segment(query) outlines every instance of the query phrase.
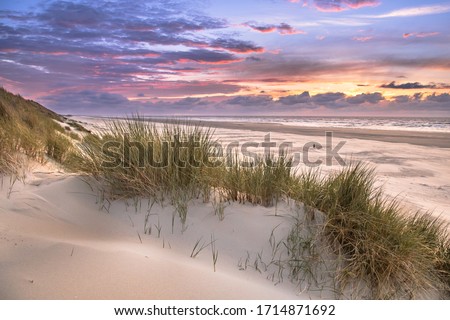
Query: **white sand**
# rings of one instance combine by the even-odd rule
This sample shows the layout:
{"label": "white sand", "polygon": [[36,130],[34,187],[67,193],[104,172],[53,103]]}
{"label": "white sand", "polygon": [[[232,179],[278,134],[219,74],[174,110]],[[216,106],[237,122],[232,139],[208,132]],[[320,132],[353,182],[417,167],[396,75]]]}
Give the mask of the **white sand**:
{"label": "white sand", "polygon": [[[26,185],[16,182],[9,197],[10,180],[4,178],[0,193],[0,299],[302,299],[332,297],[326,289],[321,293],[303,293],[286,279],[279,284],[274,265],[265,268],[261,262],[271,262],[270,236],[273,229],[278,242],[288,233],[290,208],[284,203],[276,208],[266,208],[247,205],[229,204],[225,210],[225,220],[219,221],[211,204],[204,204],[200,199],[190,202],[186,230],[182,233],[180,221],[176,216],[172,233],[173,207],[168,205],[162,208],[155,203],[150,212],[151,234],[144,234],[144,220],[149,204],[144,198],[138,202],[114,201],[111,205],[79,178],[58,172],[54,166],[34,168],[34,173],[28,176]],[[373,141],[349,140],[342,150],[342,156],[376,164],[379,181],[390,196],[398,195],[412,207],[417,206],[441,214],[450,221],[450,170],[448,166],[450,150]],[[234,141],[262,141],[264,132],[217,129],[216,134],[223,143]],[[324,137],[315,138],[273,133],[272,138],[276,141],[293,141],[295,152],[305,143],[312,140],[323,143]],[[206,247],[195,259],[190,257],[197,240],[208,245],[212,235],[219,255],[214,273],[211,246]],[[324,158],[325,150],[312,150],[311,160]],[[321,168],[325,172],[336,169],[335,165]],[[259,261],[258,252],[263,257]],[[157,228],[161,228],[159,237]]]}
{"label": "white sand", "polygon": [[[297,288],[285,282],[276,286],[263,275],[254,271],[239,271],[237,265],[240,257],[246,258],[247,249],[254,256],[262,250],[269,252],[268,240],[272,229],[287,219],[273,216],[273,210],[234,204],[226,208],[224,221],[219,221],[210,204],[194,203],[190,206],[186,232],[182,233],[179,219],[175,218],[175,227],[172,235],[171,226],[173,208],[169,206],[162,208],[156,205],[152,208],[150,220],[153,225],[151,234],[144,235],[144,213],[136,213],[134,205],[127,206],[124,201],[116,201],[109,209],[109,213],[99,210],[96,196],[84,182],[76,177],[37,173],[25,186],[17,184],[8,200],[6,186],[10,181],[4,181],[0,202],[0,298],[5,299],[178,299],[293,299],[310,297],[297,295]],[[189,257],[198,238],[210,243],[211,234],[216,240],[215,244],[219,255],[215,273],[213,267],[211,248],[207,247],[194,259]],[[147,202],[142,200],[142,212],[147,211]],[[161,225],[161,235],[157,235],[157,225]],[[280,226],[277,230],[286,231],[287,226]]]}

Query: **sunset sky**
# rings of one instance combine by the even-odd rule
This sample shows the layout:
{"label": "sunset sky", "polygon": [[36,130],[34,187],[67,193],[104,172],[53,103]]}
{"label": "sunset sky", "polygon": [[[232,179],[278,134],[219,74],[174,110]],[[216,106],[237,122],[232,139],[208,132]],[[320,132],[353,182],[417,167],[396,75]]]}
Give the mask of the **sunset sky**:
{"label": "sunset sky", "polygon": [[154,0],[147,1],[119,0],[76,1],[0,0],[0,85],[9,90],[35,100],[56,111],[65,114],[116,115],[137,113],[152,115],[323,115],[394,116],[450,116],[450,1],[324,0],[206,0],[202,1]]}

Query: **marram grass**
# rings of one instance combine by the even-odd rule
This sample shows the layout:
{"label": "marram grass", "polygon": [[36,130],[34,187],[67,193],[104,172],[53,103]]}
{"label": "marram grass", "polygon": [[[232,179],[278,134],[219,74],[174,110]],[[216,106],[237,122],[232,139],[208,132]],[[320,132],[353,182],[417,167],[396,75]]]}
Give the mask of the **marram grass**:
{"label": "marram grass", "polygon": [[[330,249],[342,262],[336,270],[335,283],[340,292],[346,292],[353,286],[365,288],[364,297],[375,299],[388,299],[432,297],[448,297],[449,273],[449,242],[448,225],[426,213],[411,213],[405,211],[397,200],[386,200],[381,190],[374,186],[375,178],[373,169],[360,163],[353,163],[327,178],[321,178],[319,174],[310,172],[300,175],[294,183],[290,196],[306,205],[319,210],[325,214],[325,220],[319,234],[326,240]],[[298,253],[292,255],[296,260]],[[291,232],[291,239],[295,238]]]}
{"label": "marram grass", "polygon": [[35,102],[23,99],[21,96],[12,94],[0,87],[0,173],[16,174],[14,172],[20,170],[19,166],[20,164],[13,160],[21,157],[18,155],[25,155],[30,159],[41,162],[51,159],[59,163],[64,164],[69,155],[72,150],[72,146],[71,138],[60,125],[55,120],[62,121],[63,118],[46,109]]}
{"label": "marram grass", "polygon": [[[207,169],[208,156],[212,154],[213,140],[212,132],[206,129],[179,124],[166,124],[161,129],[137,117],[124,120],[117,120],[109,122],[104,134],[100,137],[89,135],[81,142],[79,153],[77,157],[81,169],[104,181],[114,196],[123,197],[145,196],[158,197],[188,193],[193,197],[211,190],[203,188],[205,184],[209,183],[205,173]],[[112,155],[104,152],[107,145]]]}

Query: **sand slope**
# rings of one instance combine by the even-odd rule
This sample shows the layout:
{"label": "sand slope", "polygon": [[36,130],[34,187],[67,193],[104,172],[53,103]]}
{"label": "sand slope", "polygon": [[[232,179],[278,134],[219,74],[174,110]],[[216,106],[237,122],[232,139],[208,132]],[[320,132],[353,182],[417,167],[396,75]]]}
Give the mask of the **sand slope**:
{"label": "sand slope", "polygon": [[[245,258],[248,250],[252,256],[261,251],[268,250],[268,239],[273,228],[281,223],[277,230],[287,231],[286,219],[273,216],[275,210],[251,206],[233,204],[225,210],[225,219],[221,222],[214,214],[210,204],[192,203],[188,216],[187,228],[182,234],[179,219],[175,219],[173,235],[171,229],[173,208],[169,206],[162,208],[156,205],[152,208],[150,219],[154,225],[151,234],[145,235],[143,229],[147,202],[142,201],[137,213],[135,207],[122,201],[116,201],[106,210],[99,211],[98,196],[78,177],[43,173],[32,176],[26,186],[16,183],[9,199],[7,195],[9,181],[4,179],[0,199],[0,299],[287,299],[310,298],[305,295],[297,295],[298,289],[286,282],[276,286],[262,274],[249,267],[246,271],[240,271],[237,265],[240,257]],[[211,247],[206,247],[194,260],[190,256],[196,241],[200,239],[209,242],[213,233],[218,253],[217,272],[213,271]],[[156,226],[160,226],[161,232],[158,238]]]}

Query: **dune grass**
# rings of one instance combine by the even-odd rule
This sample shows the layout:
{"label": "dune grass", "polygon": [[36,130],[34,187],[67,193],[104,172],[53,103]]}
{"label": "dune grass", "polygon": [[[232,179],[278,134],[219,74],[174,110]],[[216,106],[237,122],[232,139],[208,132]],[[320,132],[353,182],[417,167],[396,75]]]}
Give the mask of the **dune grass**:
{"label": "dune grass", "polygon": [[20,163],[14,161],[22,155],[26,155],[30,159],[40,162],[44,162],[48,159],[52,159],[59,163],[64,163],[72,149],[71,137],[67,135],[63,127],[55,121],[63,121],[63,118],[33,101],[24,99],[19,95],[12,94],[0,87],[0,172],[4,173],[13,174]]}
{"label": "dune grass", "polygon": [[290,165],[290,158],[284,155],[278,156],[271,155],[256,158],[251,161],[244,161],[236,157],[229,159],[222,158],[217,163],[218,154],[214,147],[216,142],[210,129],[183,124],[165,124],[160,127],[149,123],[138,117],[122,120],[112,120],[106,124],[107,128],[102,136],[87,135],[81,143],[78,155],[74,162],[78,163],[80,169],[105,182],[114,197],[131,197],[140,196],[161,198],[170,197],[173,205],[183,203],[186,199],[180,202],[180,197],[186,198],[186,193],[192,198],[202,197],[205,202],[209,202],[212,190],[217,190],[223,200],[238,201],[242,203],[248,202],[256,205],[271,206],[284,197],[294,173]]}
{"label": "dune grass", "polygon": [[121,120],[108,122],[106,131],[101,137],[89,135],[81,143],[77,161],[80,165],[80,169],[104,181],[109,188],[111,194],[117,197],[129,197],[140,196],[157,198],[161,200],[168,196],[173,196],[175,200],[188,192],[190,197],[199,196],[206,192],[210,192],[209,188],[204,189],[204,185],[209,183],[206,175],[208,163],[208,158],[213,152],[213,139],[212,132],[196,127],[179,124],[166,124],[159,128],[144,121],[138,117]]}
{"label": "dune grass", "polygon": [[269,207],[275,204],[285,196],[286,191],[294,174],[294,170],[291,166],[291,160],[288,156],[282,155],[277,156],[273,155],[260,156],[250,161],[246,160],[241,160],[237,157],[232,158],[226,167],[221,168],[220,176],[223,178],[219,180],[218,186],[224,190],[229,200],[236,201]]}
{"label": "dune grass", "polygon": [[[367,290],[365,297],[379,299],[413,298],[431,296],[448,296],[449,272],[449,236],[446,224],[426,213],[410,213],[403,209],[397,200],[386,200],[381,189],[374,186],[375,176],[372,168],[360,163],[354,163],[325,178],[321,178],[317,172],[309,172],[301,174],[293,184],[290,197],[324,213],[325,217],[323,228],[319,229],[322,237],[327,241],[330,250],[344,262],[336,270],[336,284],[343,293],[355,284]],[[298,260],[298,253],[293,253],[293,257]]]}

